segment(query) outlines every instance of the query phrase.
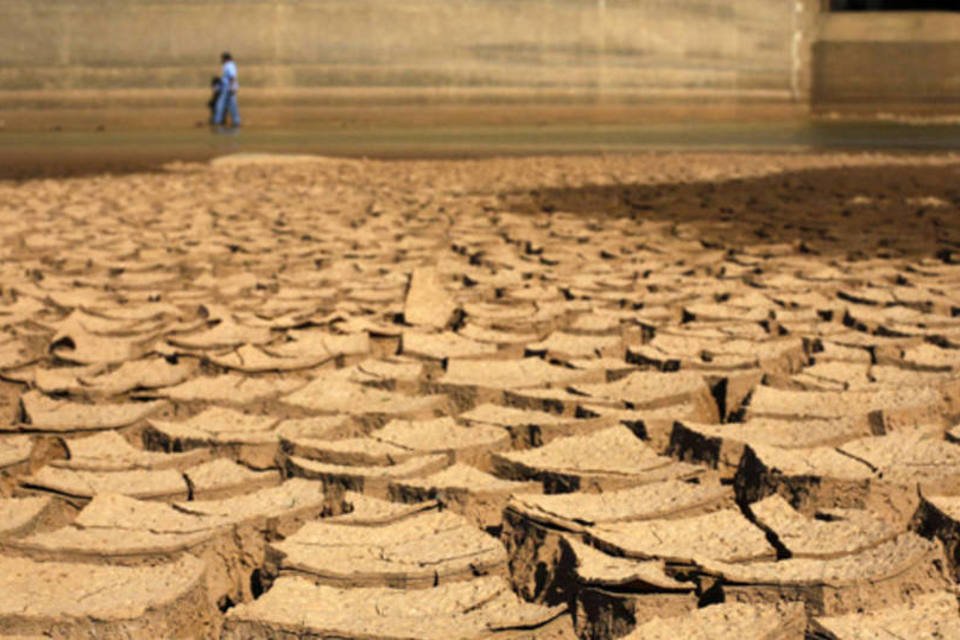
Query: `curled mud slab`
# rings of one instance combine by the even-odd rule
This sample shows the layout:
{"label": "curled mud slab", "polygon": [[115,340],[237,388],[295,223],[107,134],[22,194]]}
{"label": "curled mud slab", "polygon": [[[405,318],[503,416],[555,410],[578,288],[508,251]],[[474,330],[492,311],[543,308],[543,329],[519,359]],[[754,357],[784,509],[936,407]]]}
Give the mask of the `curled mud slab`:
{"label": "curled mud slab", "polygon": [[957,634],[956,584],[960,562],[960,248],[956,157],[665,154],[418,162],[252,157],[171,166],[159,173],[0,183],[0,634],[65,638],[480,638],[613,640],[617,638],[855,638]]}
{"label": "curled mud slab", "polygon": [[502,578],[488,577],[466,582],[457,582],[427,590],[373,589],[366,588],[342,589],[313,584],[304,578],[280,578],[267,594],[252,604],[242,605],[227,616],[223,638],[270,638],[288,635],[299,637],[390,638],[404,637],[430,639],[461,638],[518,638],[539,633],[557,633],[552,627],[560,627],[563,608],[550,608],[521,602]]}
{"label": "curled mud slab", "polygon": [[206,603],[204,568],[199,560],[188,558],[179,562],[151,567],[127,568],[51,562],[35,562],[27,559],[4,558],[0,563],[3,586],[0,602],[0,621],[5,632],[28,634],[52,634],[59,637],[92,637],[115,638],[158,634],[171,637],[182,635],[209,635],[218,625]]}
{"label": "curled mud slab", "polygon": [[627,640],[666,640],[679,637],[695,640],[799,640],[804,637],[804,618],[802,608],[794,606],[774,607],[753,606],[738,604],[719,604],[706,607],[690,614],[673,618],[656,617],[626,636]]}
{"label": "curled mud slab", "polygon": [[815,618],[813,627],[817,636],[829,640],[855,640],[888,637],[915,637],[948,638],[960,635],[960,615],[957,611],[957,599],[953,593],[939,592],[918,598],[914,606],[901,606],[878,610],[865,615],[852,615]]}
{"label": "curled mud slab", "polygon": [[300,575],[320,584],[341,587],[387,586],[397,588],[430,588],[450,582],[472,579],[478,575],[494,574],[505,575],[507,555],[500,542],[463,518],[447,512],[428,511],[385,526],[365,526],[346,523],[310,523],[284,541],[272,544],[269,549],[280,575]]}

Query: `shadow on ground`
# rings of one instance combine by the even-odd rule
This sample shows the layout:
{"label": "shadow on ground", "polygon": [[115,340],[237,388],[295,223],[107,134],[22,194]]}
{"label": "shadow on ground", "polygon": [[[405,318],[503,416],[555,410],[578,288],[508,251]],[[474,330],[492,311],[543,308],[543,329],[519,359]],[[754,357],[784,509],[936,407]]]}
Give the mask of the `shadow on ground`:
{"label": "shadow on ground", "polygon": [[589,215],[602,214],[691,225],[707,247],[735,248],[763,244],[792,243],[806,252],[855,259],[931,256],[944,256],[960,248],[960,165],[932,166],[900,166],[812,170],[754,178],[725,181],[644,185],[636,184],[536,190],[504,196],[510,207],[524,211],[564,212]]}

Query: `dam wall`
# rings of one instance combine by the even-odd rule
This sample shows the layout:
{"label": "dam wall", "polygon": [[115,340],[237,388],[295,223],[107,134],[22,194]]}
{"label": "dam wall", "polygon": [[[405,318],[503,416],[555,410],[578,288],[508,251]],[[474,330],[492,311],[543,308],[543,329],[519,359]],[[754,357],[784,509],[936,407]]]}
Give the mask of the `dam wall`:
{"label": "dam wall", "polygon": [[637,101],[695,96],[702,99],[795,101],[805,99],[808,81],[804,78],[806,44],[801,38],[806,1],[775,0],[0,0],[0,90],[8,99],[52,103],[76,94],[151,92],[155,100],[176,100],[177,92],[203,90],[217,70],[220,51],[231,50],[240,65],[242,87],[263,99],[280,96],[310,101],[311,96],[386,96],[411,101],[438,98],[489,101]]}
{"label": "dam wall", "polygon": [[816,39],[812,56],[811,101],[816,111],[869,114],[884,113],[892,114],[907,113],[923,114],[960,112],[960,11],[890,11],[886,12],[823,13],[817,22]]}

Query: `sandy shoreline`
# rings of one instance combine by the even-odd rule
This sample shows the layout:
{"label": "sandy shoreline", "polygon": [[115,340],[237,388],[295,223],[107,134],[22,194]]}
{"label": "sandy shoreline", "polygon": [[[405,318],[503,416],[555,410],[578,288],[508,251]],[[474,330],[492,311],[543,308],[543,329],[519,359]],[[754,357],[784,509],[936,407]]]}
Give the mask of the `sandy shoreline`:
{"label": "sandy shoreline", "polygon": [[387,120],[305,121],[301,125],[272,128],[252,117],[245,128],[237,134],[216,135],[201,123],[159,119],[151,129],[93,122],[80,126],[51,126],[41,130],[20,130],[15,127],[0,131],[0,179],[132,173],[154,170],[171,161],[202,161],[239,152],[314,155],[392,160],[449,160],[546,155],[565,156],[697,153],[752,154],[883,153],[895,155],[949,153],[960,147],[959,129],[947,123],[926,123],[809,121],[801,119],[664,121],[642,117],[621,120],[570,122],[552,119],[473,123],[454,121],[437,124],[428,113],[396,121]]}

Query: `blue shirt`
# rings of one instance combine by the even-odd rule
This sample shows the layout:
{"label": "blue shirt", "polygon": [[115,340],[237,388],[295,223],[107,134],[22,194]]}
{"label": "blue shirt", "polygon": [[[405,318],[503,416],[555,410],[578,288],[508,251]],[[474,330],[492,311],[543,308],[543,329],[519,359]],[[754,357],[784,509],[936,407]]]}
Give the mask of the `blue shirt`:
{"label": "blue shirt", "polygon": [[228,60],[223,64],[222,77],[224,89],[236,91],[239,87],[237,66],[234,61]]}

